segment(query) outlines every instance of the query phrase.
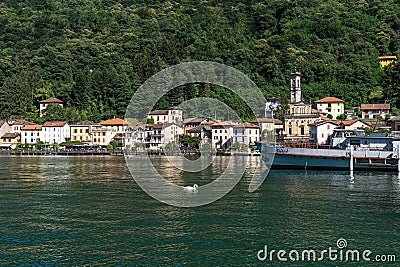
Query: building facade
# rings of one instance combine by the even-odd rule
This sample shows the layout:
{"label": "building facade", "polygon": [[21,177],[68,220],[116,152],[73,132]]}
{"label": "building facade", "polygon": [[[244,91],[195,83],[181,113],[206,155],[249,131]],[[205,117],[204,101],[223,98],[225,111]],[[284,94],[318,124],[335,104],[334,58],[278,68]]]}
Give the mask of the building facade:
{"label": "building facade", "polygon": [[362,119],[372,119],[380,117],[383,119],[387,116],[385,115],[390,115],[390,104],[388,103],[382,103],[380,104],[361,104],[360,108],[361,116]]}
{"label": "building facade", "polygon": [[43,100],[39,101],[39,105],[40,117],[46,116],[45,115],[45,111],[48,105],[51,104],[57,104],[63,107],[63,101],[59,99],[55,98],[50,98]]}
{"label": "building facade", "polygon": [[46,121],[42,126],[42,134],[43,138],[42,142],[50,144],[59,143],[65,142],[70,140],[70,128],[67,122],[65,121]]}
{"label": "building facade", "polygon": [[224,148],[225,149],[229,148],[232,144],[233,131],[233,127],[238,124],[230,121],[224,121],[222,122],[217,122],[211,125],[212,145],[212,149],[220,149]]}
{"label": "building facade", "polygon": [[312,142],[321,145],[328,145],[330,142],[330,138],[332,135],[334,130],[338,125],[339,124],[333,121],[321,121],[311,124],[310,125],[310,142]]}
{"label": "building facade", "polygon": [[332,117],[332,119],[337,119],[338,116],[344,114],[344,101],[341,99],[334,97],[326,97],[319,100],[315,101],[316,102],[318,111],[326,113],[327,116],[329,113]]}
{"label": "building facade", "polygon": [[182,121],[182,109],[178,107],[173,107],[166,110],[156,110],[152,111],[148,114],[147,118],[153,120],[152,124],[169,123],[181,123]]}
{"label": "building facade", "polygon": [[40,125],[27,125],[22,128],[21,129],[21,143],[24,144],[34,144],[38,142],[38,141],[42,141],[43,137],[42,136],[42,126]]}
{"label": "building facade", "polygon": [[257,125],[247,122],[245,123],[244,123],[233,126],[233,144],[237,143],[242,144],[249,146],[250,145],[255,145],[254,141],[255,142],[256,142],[260,141],[260,127]]}

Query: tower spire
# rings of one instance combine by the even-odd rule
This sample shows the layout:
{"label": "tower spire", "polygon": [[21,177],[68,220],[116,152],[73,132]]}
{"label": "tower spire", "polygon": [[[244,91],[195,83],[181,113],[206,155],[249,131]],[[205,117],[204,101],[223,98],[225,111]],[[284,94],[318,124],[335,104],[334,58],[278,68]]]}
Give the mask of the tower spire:
{"label": "tower spire", "polygon": [[295,69],[295,70],[292,71],[290,76],[291,78],[291,94],[290,103],[296,103],[301,102],[301,83],[300,85],[301,77],[301,73]]}

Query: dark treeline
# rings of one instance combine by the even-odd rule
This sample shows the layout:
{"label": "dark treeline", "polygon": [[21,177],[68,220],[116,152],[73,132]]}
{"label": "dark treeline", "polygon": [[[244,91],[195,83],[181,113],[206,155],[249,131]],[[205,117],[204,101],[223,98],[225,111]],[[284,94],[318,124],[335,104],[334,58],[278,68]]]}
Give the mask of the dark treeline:
{"label": "dark treeline", "polygon": [[[144,81],[163,68],[183,62],[198,60],[216,61],[237,68],[249,76],[261,89],[266,96],[289,97],[289,72],[295,68],[303,73],[303,96],[307,102],[331,95],[344,99],[348,108],[361,103],[387,101],[396,104],[399,94],[399,66],[386,71],[381,71],[377,57],[381,55],[395,55],[399,53],[400,15],[400,0],[360,0],[356,1],[326,0],[272,0],[266,1],[252,0],[204,1],[184,0],[180,1],[88,0],[3,0],[0,4],[0,118],[24,118],[37,120],[38,101],[50,97],[56,97],[65,101],[69,120],[91,120],[96,121],[116,116],[123,117],[127,106],[134,92]],[[201,96],[210,96],[222,100],[233,107],[241,102],[233,94],[222,88],[198,84],[178,88],[163,98],[156,108],[166,108],[191,98]],[[249,109],[243,108],[237,112],[244,118],[250,118]]]}

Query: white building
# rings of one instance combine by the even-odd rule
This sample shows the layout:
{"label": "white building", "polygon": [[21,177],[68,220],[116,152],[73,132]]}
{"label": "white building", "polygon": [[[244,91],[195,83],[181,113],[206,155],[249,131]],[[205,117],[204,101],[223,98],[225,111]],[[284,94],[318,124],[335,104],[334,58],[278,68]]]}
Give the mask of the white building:
{"label": "white building", "polygon": [[339,124],[339,128],[349,130],[353,130],[365,128],[371,128],[371,124],[366,122],[364,122],[361,120],[353,119],[355,120],[348,120],[340,121]]}
{"label": "white building", "polygon": [[42,126],[43,142],[52,144],[55,143],[61,143],[70,140],[70,128],[67,122],[65,121],[46,121]]}
{"label": "white building", "polygon": [[124,148],[129,149],[137,150],[141,150],[143,148],[145,140],[145,125],[133,125],[128,127],[124,135]]}
{"label": "white building", "polygon": [[384,118],[387,116],[385,115],[390,115],[390,108],[391,108],[389,103],[383,103],[381,104],[361,104],[360,108],[361,116],[362,119],[372,119],[377,118],[379,117]]}
{"label": "white building", "polygon": [[318,111],[326,113],[331,115],[333,119],[335,119],[340,115],[344,114],[344,101],[338,98],[334,97],[326,97],[319,100],[315,101],[316,102]]}
{"label": "white building", "polygon": [[50,98],[43,100],[39,101],[40,118],[41,117],[45,116],[45,111],[48,105],[51,104],[57,104],[63,107],[63,101],[59,99],[55,98]]}
{"label": "white building", "polygon": [[35,125],[35,123],[30,122],[23,120],[9,120],[8,123],[10,126],[11,127],[10,132],[13,133],[21,133],[21,130],[24,126],[29,125]]}
{"label": "white building", "polygon": [[40,125],[27,125],[22,128],[21,129],[21,143],[24,144],[34,144],[39,141],[42,141],[43,137],[42,136],[42,126]]}
{"label": "white building", "polygon": [[101,121],[99,124],[104,128],[116,134],[117,133],[124,133],[128,127],[129,125],[129,123],[119,118],[113,118],[115,119],[104,120],[106,121]]}
{"label": "white building", "polygon": [[175,123],[164,123],[162,128],[164,136],[163,137],[163,143],[164,145],[171,142],[178,142],[179,135],[182,135],[183,133],[183,127]]}
{"label": "white building", "polygon": [[316,143],[320,145],[325,145],[329,144],[330,140],[335,128],[338,126],[338,123],[328,120],[326,121],[322,121],[314,123],[309,125],[310,127],[310,141]]}
{"label": "white building", "polygon": [[224,121],[222,122],[217,122],[211,125],[212,148],[213,149],[224,148],[228,148],[232,145],[233,131],[233,127],[238,124],[231,121]]}
{"label": "white building", "polygon": [[173,107],[166,110],[156,110],[152,111],[148,114],[147,118],[153,120],[153,124],[168,123],[181,123],[182,121],[182,109],[178,107]]}
{"label": "white building", "polygon": [[281,103],[280,104],[280,99],[274,97],[266,99],[265,113],[264,117],[269,118],[273,118],[274,115]]}
{"label": "white building", "polygon": [[183,127],[177,124],[173,123],[163,123],[165,124],[159,123],[161,124],[147,124],[146,126],[147,130],[145,131],[146,141],[146,146],[152,149],[160,149],[170,142],[174,142],[178,143],[178,139],[179,135],[183,134]]}
{"label": "white building", "polygon": [[233,144],[237,143],[242,144],[244,144],[248,146],[250,145],[254,145],[254,142],[256,142],[260,140],[260,127],[257,125],[248,122],[237,125],[236,124],[233,128]]}

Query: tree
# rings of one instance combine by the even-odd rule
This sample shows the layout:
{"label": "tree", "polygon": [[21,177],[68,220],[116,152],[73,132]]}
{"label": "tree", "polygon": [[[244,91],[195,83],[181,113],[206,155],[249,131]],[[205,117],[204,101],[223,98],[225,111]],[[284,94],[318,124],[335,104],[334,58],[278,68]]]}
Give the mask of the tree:
{"label": "tree", "polygon": [[347,119],[347,115],[345,114],[341,114],[337,116],[336,119],[339,120],[346,120]]}

